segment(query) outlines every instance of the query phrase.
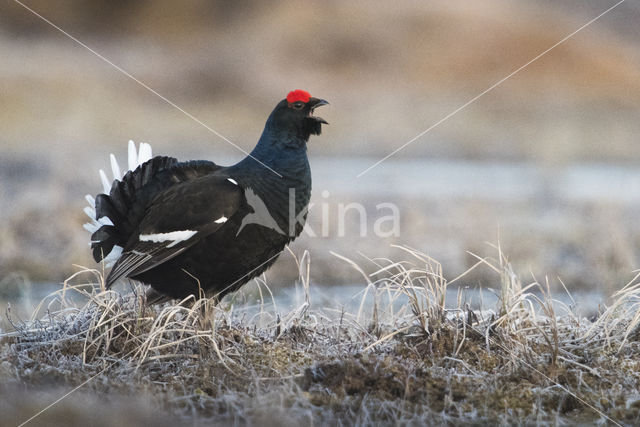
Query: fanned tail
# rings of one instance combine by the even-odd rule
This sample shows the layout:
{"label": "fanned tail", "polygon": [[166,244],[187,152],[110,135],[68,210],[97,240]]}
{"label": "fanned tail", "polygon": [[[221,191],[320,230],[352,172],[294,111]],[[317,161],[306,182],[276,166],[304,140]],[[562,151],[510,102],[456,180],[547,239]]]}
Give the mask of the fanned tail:
{"label": "fanned tail", "polygon": [[91,233],[91,246],[94,258],[97,262],[102,261],[111,264],[119,258],[127,239],[136,219],[136,212],[145,209],[137,199],[136,191],[148,184],[153,176],[178,162],[175,158],[161,157],[152,158],[152,150],[150,144],[140,143],[138,151],[134,142],[130,140],[128,147],[128,163],[129,169],[123,174],[114,154],[110,154],[110,162],[113,179],[109,180],[104,170],[99,171],[100,178],[103,186],[103,193],[93,197],[89,194],[85,198],[89,205],[83,209],[92,222],[84,223],[84,228]]}
{"label": "fanned tail", "polygon": [[104,170],[98,171],[103,185],[103,193],[93,197],[87,194],[86,199],[89,205],[83,210],[92,221],[83,225],[91,234],[91,246],[94,259],[98,262],[103,261],[110,265],[119,259],[129,239],[137,228],[151,202],[160,193],[175,184],[210,173],[221,167],[210,161],[193,161],[181,163],[173,157],[153,157],[150,144],[141,143],[137,151],[134,141],[129,141],[128,150],[128,162],[129,170],[123,174],[115,156],[110,154],[110,162],[113,179],[110,180]]}

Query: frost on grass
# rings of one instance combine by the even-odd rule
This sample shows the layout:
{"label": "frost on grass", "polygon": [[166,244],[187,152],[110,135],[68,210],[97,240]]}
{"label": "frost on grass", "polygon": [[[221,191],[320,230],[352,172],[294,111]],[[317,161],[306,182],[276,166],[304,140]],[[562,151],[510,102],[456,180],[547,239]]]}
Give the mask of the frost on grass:
{"label": "frost on grass", "polygon": [[464,275],[447,281],[439,263],[424,254],[404,246],[400,260],[365,259],[359,264],[340,256],[338,262],[347,262],[363,275],[362,303],[353,311],[317,308],[309,295],[309,253],[296,260],[301,273],[297,286],[305,295],[297,309],[280,312],[263,277],[254,282],[254,304],[242,302],[239,293],[216,306],[208,299],[188,299],[176,304],[150,308],[143,305],[143,289],[135,284],[127,294],[103,290],[103,276],[96,270],[83,270],[65,282],[63,289],[45,299],[29,321],[14,324],[15,331],[0,334],[0,390],[7,393],[19,386],[36,390],[49,385],[68,390],[87,382],[75,393],[100,396],[100,400],[144,396],[156,411],[194,423],[220,422],[285,423],[463,423],[494,422],[515,423],[568,422],[637,424],[640,420],[640,345],[640,284],[635,279],[615,295],[613,303],[592,320],[578,317],[571,308],[552,301],[547,283],[522,284],[500,251],[496,260],[479,259],[475,267],[495,270],[498,305],[473,311],[460,290],[456,306],[445,305],[446,289],[464,283]]}

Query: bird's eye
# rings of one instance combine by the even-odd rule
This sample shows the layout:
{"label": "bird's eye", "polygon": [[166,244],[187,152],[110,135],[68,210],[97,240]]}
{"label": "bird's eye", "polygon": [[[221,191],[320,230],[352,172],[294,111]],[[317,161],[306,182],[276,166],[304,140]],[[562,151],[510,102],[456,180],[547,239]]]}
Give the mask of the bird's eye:
{"label": "bird's eye", "polygon": [[299,101],[296,102],[292,104],[292,105],[294,109],[298,109],[298,110],[303,108],[304,104],[303,102]]}

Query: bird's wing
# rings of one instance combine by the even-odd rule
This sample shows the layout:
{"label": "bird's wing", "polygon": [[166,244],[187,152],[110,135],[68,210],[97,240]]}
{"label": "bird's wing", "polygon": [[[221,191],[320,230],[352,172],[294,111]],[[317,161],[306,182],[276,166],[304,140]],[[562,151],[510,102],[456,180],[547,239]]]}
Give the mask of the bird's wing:
{"label": "bird's wing", "polygon": [[175,185],[162,193],[151,203],[137,229],[130,237],[120,257],[113,267],[107,278],[106,284],[108,288],[120,278],[134,276],[147,271],[177,256],[205,237],[215,232],[223,226],[231,216],[235,214],[241,205],[244,197],[242,189],[235,183],[222,176],[211,175],[203,177]]}

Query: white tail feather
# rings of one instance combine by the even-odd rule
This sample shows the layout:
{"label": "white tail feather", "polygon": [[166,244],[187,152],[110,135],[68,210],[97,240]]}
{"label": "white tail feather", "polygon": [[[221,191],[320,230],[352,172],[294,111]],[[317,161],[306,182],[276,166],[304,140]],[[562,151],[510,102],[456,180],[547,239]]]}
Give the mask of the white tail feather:
{"label": "white tail feather", "polygon": [[109,194],[110,192],[111,185],[105,173],[102,169],[100,169],[99,174],[102,182],[103,188],[105,194]]}
{"label": "white tail feather", "polygon": [[115,263],[120,257],[123,251],[123,248],[117,245],[116,244],[108,255],[104,257],[103,261],[106,265],[108,267]]}
{"label": "white tail feather", "polygon": [[96,232],[99,228],[98,226],[92,223],[85,223],[84,225],[83,223],[83,228],[92,234]]}
{"label": "white tail feather", "polygon": [[146,162],[152,158],[152,150],[150,144],[144,143],[140,143],[138,157],[138,165],[140,165]]}
{"label": "white tail feather", "polygon": [[99,219],[98,218],[98,223],[100,223],[102,225],[114,226],[114,224],[109,217],[105,216],[104,216]]}
{"label": "white tail feather", "polygon": [[92,219],[95,219],[96,213],[94,208],[88,206],[84,208],[84,211],[87,216]]}
{"label": "white tail feather", "polygon": [[[139,150],[137,150],[134,141],[130,140],[128,144],[128,166],[129,170],[133,171],[139,166],[152,158],[152,150],[150,144],[140,143]],[[95,202],[95,198],[89,194],[84,197],[88,204],[84,209],[84,211],[91,221],[87,223],[83,224],[83,228],[93,235],[100,227],[105,225],[114,226],[113,221],[108,217],[104,216],[96,220]],[[111,169],[113,176],[113,180],[109,180],[106,173],[101,169],[99,172],[100,178],[103,188],[105,194],[109,194],[112,186],[113,181],[122,179],[122,172],[115,156],[111,153],[110,158]],[[103,261],[107,267],[115,263],[122,254],[123,248],[115,245],[109,254],[104,257]]]}
{"label": "white tail feather", "polygon": [[110,154],[110,159],[113,176],[115,180],[122,180],[120,168],[117,162],[116,157],[112,154]]}
{"label": "white tail feather", "polygon": [[128,149],[128,164],[129,170],[133,171],[138,165],[138,156],[136,150],[135,144],[133,140],[129,140]]}
{"label": "white tail feather", "polygon": [[92,234],[100,228],[101,224],[96,220],[95,203],[95,199],[90,195],[86,195],[85,198],[88,204],[83,210],[86,215],[87,215],[91,222],[83,224],[83,228]]}

